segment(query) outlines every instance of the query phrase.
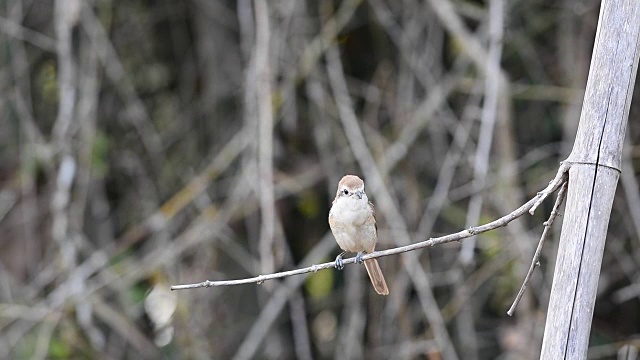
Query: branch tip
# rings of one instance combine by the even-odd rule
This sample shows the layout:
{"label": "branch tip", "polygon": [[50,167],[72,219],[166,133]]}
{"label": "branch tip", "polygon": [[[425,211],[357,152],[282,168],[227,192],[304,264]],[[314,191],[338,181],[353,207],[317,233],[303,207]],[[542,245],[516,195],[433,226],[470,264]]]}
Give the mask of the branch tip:
{"label": "branch tip", "polygon": [[530,212],[548,195],[559,187],[560,189],[558,193],[552,210],[547,221],[544,222],[544,229],[542,233],[536,250],[532,259],[531,264],[520,289],[507,313],[511,316],[515,308],[518,304],[522,297],[535,268],[540,266],[540,262],[539,260],[543,245],[548,235],[549,230],[559,212],[558,210],[563,202],[566,195],[566,191],[568,186],[568,182],[566,176],[566,171],[561,173],[561,172],[565,166],[561,166],[555,179],[554,183],[544,190],[547,191],[545,195],[536,201]]}

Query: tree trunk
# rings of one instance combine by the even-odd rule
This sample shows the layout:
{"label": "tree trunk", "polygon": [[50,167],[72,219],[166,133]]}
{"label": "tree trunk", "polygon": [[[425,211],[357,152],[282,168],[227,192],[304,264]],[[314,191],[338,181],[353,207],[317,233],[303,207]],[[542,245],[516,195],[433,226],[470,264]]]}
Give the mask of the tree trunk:
{"label": "tree trunk", "polygon": [[587,355],[588,343],[599,275],[609,219],[620,170],[623,143],[638,62],[640,31],[640,2],[636,0],[604,0],[601,5],[600,15],[591,64],[579,126],[573,150],[566,161],[570,164],[569,177],[569,189],[545,330],[541,354],[541,359],[584,359]]}

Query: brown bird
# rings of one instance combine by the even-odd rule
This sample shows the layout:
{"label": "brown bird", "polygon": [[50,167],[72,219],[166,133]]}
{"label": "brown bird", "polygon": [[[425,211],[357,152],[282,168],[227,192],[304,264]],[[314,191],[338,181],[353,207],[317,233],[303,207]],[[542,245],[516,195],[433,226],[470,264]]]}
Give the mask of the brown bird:
{"label": "brown bird", "polygon": [[[364,181],[357,176],[347,174],[339,181],[337,192],[329,214],[329,224],[337,243],[343,251],[336,259],[335,267],[340,270],[344,267],[342,257],[347,252],[357,253],[356,259],[357,263],[363,263],[362,257],[363,253],[370,253],[374,251],[377,240],[377,228],[372,204],[370,203],[364,190]],[[381,269],[376,259],[369,259],[364,261],[365,268],[377,293],[381,295],[388,295],[389,291]]]}

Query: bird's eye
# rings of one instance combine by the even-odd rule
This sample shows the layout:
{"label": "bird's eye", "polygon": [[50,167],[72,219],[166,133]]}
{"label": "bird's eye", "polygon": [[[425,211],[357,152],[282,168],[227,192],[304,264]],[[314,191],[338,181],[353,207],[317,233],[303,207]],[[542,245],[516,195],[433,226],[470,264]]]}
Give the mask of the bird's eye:
{"label": "bird's eye", "polygon": [[342,191],[344,195],[348,195],[349,193],[350,192],[346,189],[345,189]]}

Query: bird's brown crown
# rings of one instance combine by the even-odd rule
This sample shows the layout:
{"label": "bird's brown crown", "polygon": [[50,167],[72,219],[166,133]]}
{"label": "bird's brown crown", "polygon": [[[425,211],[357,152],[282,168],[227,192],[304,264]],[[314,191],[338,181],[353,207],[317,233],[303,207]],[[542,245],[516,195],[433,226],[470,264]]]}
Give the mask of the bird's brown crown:
{"label": "bird's brown crown", "polygon": [[357,189],[361,187],[364,187],[364,183],[362,179],[357,176],[353,175],[345,175],[340,181],[338,185],[339,188],[346,187],[350,189]]}

